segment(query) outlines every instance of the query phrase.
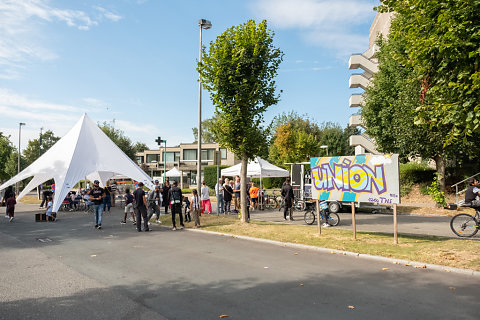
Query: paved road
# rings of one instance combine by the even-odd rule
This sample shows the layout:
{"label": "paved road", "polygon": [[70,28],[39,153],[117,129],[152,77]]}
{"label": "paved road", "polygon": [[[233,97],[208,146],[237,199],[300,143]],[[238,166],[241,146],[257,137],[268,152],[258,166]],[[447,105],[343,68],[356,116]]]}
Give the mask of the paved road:
{"label": "paved road", "polygon": [[120,225],[120,211],[114,210],[111,216],[105,216],[102,230],[94,230],[92,215],[77,213],[63,214],[57,223],[34,223],[31,213],[18,213],[17,223],[9,224],[5,218],[0,219],[0,269],[0,319],[218,319],[222,313],[233,319],[478,319],[478,298],[480,294],[478,279],[471,276],[421,269],[350,257],[282,247],[251,241],[184,230],[174,232],[155,225],[151,233],[138,233],[132,225]]}

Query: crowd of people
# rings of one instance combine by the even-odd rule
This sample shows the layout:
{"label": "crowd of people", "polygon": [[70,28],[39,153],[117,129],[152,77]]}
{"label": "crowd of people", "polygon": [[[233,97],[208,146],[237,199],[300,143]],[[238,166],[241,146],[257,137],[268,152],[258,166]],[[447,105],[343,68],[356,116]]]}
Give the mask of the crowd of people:
{"label": "crowd of people", "polygon": [[[165,182],[161,185],[158,180],[154,181],[154,189],[146,193],[142,182],[138,182],[138,188],[132,193],[128,187],[122,197],[125,204],[122,224],[126,224],[128,215],[138,231],[150,231],[150,221],[153,217],[157,223],[161,223],[160,218],[162,206],[165,215],[171,212],[172,224],[172,230],[184,229],[184,222],[194,221],[194,228],[198,228],[200,224],[200,217],[203,213],[212,214],[212,204],[210,200],[209,188],[203,180],[199,195],[196,189],[190,198],[183,195],[176,181],[171,184],[167,177]],[[95,229],[102,229],[103,213],[110,213],[115,194],[116,186],[107,182],[105,187],[100,187],[100,181],[94,180],[92,188],[87,184],[86,189],[75,191],[70,191],[63,201],[65,207],[74,210],[81,201],[85,202],[87,209],[93,207],[95,219]],[[215,187],[215,192],[220,214],[239,213],[241,206],[241,179],[237,175],[233,180],[220,178]],[[250,210],[256,210],[259,206],[259,200],[262,192],[253,181],[247,183],[247,206],[246,211],[247,219],[250,219]],[[52,212],[54,188],[43,190],[40,208],[45,208],[46,221],[55,221],[57,216]],[[290,178],[287,178],[282,188],[282,195],[285,201],[284,218],[292,220],[293,189],[290,185]],[[2,200],[6,205],[6,217],[13,221],[16,201],[12,187],[8,187]],[[179,224],[177,227],[177,216],[178,215]]]}

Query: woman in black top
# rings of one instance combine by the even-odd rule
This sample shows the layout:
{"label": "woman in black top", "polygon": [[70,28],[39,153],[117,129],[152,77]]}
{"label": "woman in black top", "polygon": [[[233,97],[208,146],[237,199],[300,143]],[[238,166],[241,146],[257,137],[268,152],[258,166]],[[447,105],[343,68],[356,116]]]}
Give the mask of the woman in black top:
{"label": "woman in black top", "polygon": [[225,207],[225,211],[229,213],[231,212],[230,209],[233,194],[233,190],[228,182],[229,182],[228,179],[226,179],[224,187],[224,192],[223,196],[224,196]]}

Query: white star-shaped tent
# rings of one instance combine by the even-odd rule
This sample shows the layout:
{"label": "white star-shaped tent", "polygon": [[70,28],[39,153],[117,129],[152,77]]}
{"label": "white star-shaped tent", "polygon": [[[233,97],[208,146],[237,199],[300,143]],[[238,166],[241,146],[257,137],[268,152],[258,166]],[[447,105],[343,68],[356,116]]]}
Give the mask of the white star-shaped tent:
{"label": "white star-shaped tent", "polygon": [[115,174],[121,174],[141,183],[151,189],[155,188],[151,178],[115,144],[85,113],[71,130],[55,144],[44,154],[24,170],[0,186],[0,190],[32,176],[33,178],[18,197],[20,199],[41,183],[53,178],[55,182],[55,192],[52,211],[57,212],[67,194],[78,182],[86,177],[99,177],[103,184]]}

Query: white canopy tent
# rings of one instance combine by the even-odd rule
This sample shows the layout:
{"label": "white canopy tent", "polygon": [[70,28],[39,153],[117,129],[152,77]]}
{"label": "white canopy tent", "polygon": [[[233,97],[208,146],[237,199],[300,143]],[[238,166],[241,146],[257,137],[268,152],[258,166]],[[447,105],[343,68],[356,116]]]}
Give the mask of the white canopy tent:
{"label": "white canopy tent", "polygon": [[154,188],[151,178],[141,169],[114,143],[105,134],[85,113],[71,130],[44,154],[24,170],[0,186],[1,190],[22,180],[33,176],[33,178],[18,197],[20,199],[41,183],[53,178],[55,182],[55,190],[53,211],[57,212],[67,194],[83,178],[98,180],[105,184],[107,180],[116,174],[120,174],[140,182],[152,189]]}
{"label": "white canopy tent", "polygon": [[[260,178],[260,188],[262,188],[262,178],[269,177],[289,177],[290,175],[289,171],[278,167],[259,157],[257,157],[252,161],[247,164],[247,177],[253,177]],[[232,176],[240,175],[241,169],[241,163],[240,163],[228,168],[226,168],[221,170],[221,176]]]}
{"label": "white canopy tent", "polygon": [[[175,167],[171,169],[166,172],[165,175],[167,177],[181,177],[182,173],[181,175],[181,172]],[[186,174],[184,173],[183,175],[185,176]],[[163,175],[162,176],[163,178]]]}

